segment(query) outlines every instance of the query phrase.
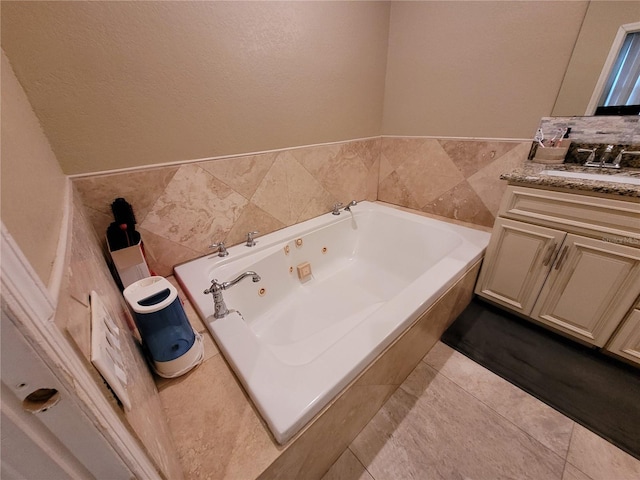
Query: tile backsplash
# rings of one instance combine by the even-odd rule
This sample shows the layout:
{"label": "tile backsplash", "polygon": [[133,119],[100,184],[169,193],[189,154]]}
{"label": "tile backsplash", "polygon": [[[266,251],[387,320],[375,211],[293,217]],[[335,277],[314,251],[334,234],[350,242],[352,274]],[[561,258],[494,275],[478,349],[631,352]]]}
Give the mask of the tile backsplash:
{"label": "tile backsplash", "polygon": [[328,212],[333,204],[353,200],[378,200],[484,226],[492,227],[506,183],[499,179],[500,174],[522,165],[529,150],[530,143],[515,141],[462,140],[404,137],[377,137],[332,144],[296,148],[253,155],[239,156],[117,173],[81,177],[73,179],[96,231],[102,238],[113,218],[109,207],[115,198],[124,197],[133,206],[150,267],[158,275],[171,275],[173,265],[207,254],[211,243],[223,241],[229,246],[243,242],[247,232],[257,230],[262,235]]}
{"label": "tile backsplash", "polygon": [[540,126],[546,138],[551,138],[559,127],[571,127],[570,137],[573,142],[582,143],[625,144],[640,144],[640,116],[581,116],[579,117],[542,117]]}
{"label": "tile backsplash", "polygon": [[[586,116],[582,117],[543,117],[539,126],[545,138],[552,138],[559,128],[571,127],[570,139],[571,146],[566,156],[564,163],[583,164],[587,159],[589,153],[577,152],[578,148],[586,149],[597,148],[596,155],[598,159],[608,144],[614,145],[613,157],[617,156],[621,149],[628,151],[640,151],[640,116]],[[622,158],[622,167],[640,168],[640,157],[628,155]],[[533,144],[530,154],[530,159],[537,147]]]}

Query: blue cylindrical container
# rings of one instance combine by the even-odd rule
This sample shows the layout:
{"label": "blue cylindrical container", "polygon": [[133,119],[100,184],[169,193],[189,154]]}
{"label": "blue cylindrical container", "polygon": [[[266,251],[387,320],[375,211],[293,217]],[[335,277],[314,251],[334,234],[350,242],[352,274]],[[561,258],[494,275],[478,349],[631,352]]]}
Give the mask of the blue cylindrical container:
{"label": "blue cylindrical container", "polygon": [[137,281],[127,287],[123,293],[127,301],[135,313],[135,320],[143,342],[153,362],[157,372],[163,376],[171,376],[182,371],[188,363],[192,361],[191,357],[200,353],[193,350],[196,343],[196,335],[187,318],[177,293],[177,289],[164,277],[154,276]]}

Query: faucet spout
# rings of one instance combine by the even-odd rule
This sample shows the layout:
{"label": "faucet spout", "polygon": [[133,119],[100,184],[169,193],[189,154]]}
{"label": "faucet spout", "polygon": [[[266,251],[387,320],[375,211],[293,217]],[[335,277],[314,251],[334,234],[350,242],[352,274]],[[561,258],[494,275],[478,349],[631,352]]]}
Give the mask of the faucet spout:
{"label": "faucet spout", "polygon": [[211,282],[211,286],[202,293],[207,294],[211,293],[213,295],[214,305],[214,318],[219,319],[228,315],[229,311],[224,300],[222,291],[230,288],[244,279],[251,276],[254,283],[260,281],[261,277],[254,271],[247,271],[240,275],[232,281],[220,283],[215,278]]}
{"label": "faucet spout", "polygon": [[346,211],[351,211],[351,207],[357,205],[357,201],[356,200],[352,200],[344,209]]}
{"label": "faucet spout", "polygon": [[248,271],[243,273],[233,280],[229,282],[225,282],[221,284],[221,289],[225,290],[235,285],[241,281],[245,278],[251,276],[254,283],[258,282],[262,279],[256,272],[252,271]]}
{"label": "faucet spout", "polygon": [[612,153],[613,149],[614,146],[610,144],[609,146],[608,144],[600,159],[600,166],[604,166],[606,164],[610,157]]}

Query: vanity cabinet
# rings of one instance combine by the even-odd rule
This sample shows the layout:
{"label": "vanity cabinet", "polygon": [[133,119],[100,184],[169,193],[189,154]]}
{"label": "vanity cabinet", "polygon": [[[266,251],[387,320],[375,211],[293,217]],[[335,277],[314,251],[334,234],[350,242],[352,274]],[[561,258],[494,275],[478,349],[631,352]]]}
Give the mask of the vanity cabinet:
{"label": "vanity cabinet", "polygon": [[[634,237],[640,238],[640,204],[607,199],[601,203],[599,198],[519,187],[509,187],[502,204],[486,254],[475,292],[479,295],[522,315],[589,344],[603,347],[620,324],[640,293],[640,249],[635,246]],[[604,214],[609,207],[612,211],[604,223]]]}
{"label": "vanity cabinet", "polygon": [[640,303],[631,312],[623,322],[618,330],[607,344],[606,349],[615,354],[640,365]]}

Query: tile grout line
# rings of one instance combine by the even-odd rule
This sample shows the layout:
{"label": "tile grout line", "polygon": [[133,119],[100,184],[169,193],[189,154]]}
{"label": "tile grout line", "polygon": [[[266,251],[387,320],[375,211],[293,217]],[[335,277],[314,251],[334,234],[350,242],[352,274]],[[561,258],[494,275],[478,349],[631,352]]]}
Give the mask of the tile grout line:
{"label": "tile grout line", "polygon": [[351,451],[351,444],[345,449],[348,450],[353,455],[358,462],[363,468],[366,473],[374,480],[376,480],[374,476],[373,475],[362,462],[357,455],[352,449]]}
{"label": "tile grout line", "polygon": [[[508,422],[532,440],[557,457],[565,461],[566,464],[566,455],[568,455],[570,443],[567,447],[567,452],[564,457],[550,448],[519,426],[489,405],[480,399],[443,373],[439,370],[425,362],[423,356],[423,361],[427,367],[431,368],[437,374],[448,380],[474,399]],[[572,422],[575,426],[575,422]],[[572,427],[572,433],[573,431],[573,425]]]}
{"label": "tile grout line", "polygon": [[569,446],[567,450],[567,456],[565,460],[565,471],[566,469],[566,465],[569,464],[574,468],[579,471],[586,477],[592,480],[592,476],[588,475],[575,465],[568,460],[569,453],[573,439],[577,422],[574,421],[572,427],[569,444]]}

